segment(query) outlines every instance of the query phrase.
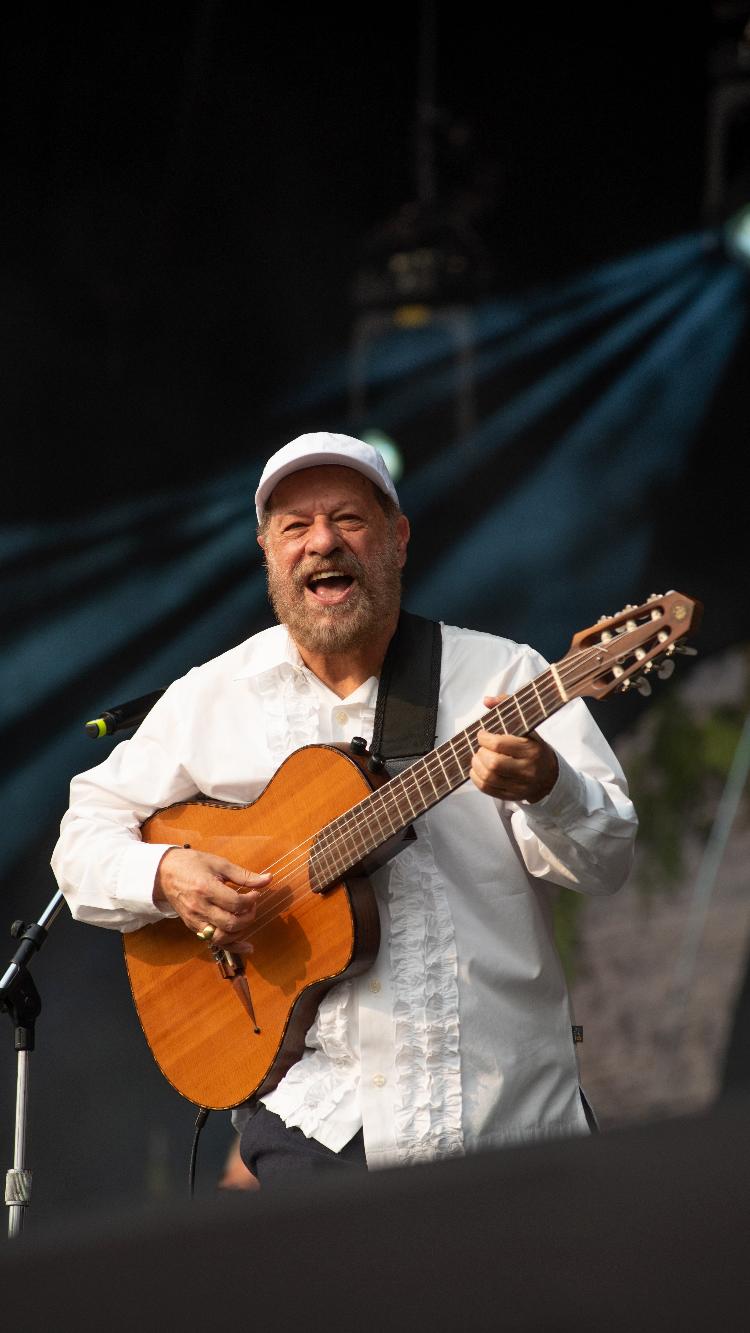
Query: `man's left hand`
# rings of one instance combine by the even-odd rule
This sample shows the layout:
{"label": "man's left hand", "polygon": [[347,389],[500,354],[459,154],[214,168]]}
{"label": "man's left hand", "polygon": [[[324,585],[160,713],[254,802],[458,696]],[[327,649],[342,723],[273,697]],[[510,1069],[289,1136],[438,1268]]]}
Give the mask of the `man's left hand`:
{"label": "man's left hand", "polygon": [[[549,793],[557,780],[559,768],[556,751],[534,732],[522,737],[505,734],[496,734],[481,730],[477,737],[479,748],[473,759],[470,774],[472,780],[479,790],[498,799],[536,803]],[[484,697],[485,708],[492,708],[509,696]]]}

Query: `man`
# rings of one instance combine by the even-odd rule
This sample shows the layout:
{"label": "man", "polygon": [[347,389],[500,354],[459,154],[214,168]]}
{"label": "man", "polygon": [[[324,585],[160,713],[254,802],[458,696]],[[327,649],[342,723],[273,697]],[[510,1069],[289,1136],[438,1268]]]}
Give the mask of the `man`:
{"label": "man", "polygon": [[[244,1162],[265,1183],[306,1167],[408,1163],[533,1139],[586,1132],[589,1118],[581,1097],[566,985],[553,941],[551,911],[557,885],[596,895],[617,891],[629,872],[636,822],[619,765],[581,700],[569,703],[526,738],[480,732],[470,780],[416,821],[417,839],[372,877],[381,919],[380,954],[368,974],[336,985],[321,1003],[303,1055],[272,1093],[235,1112]],[[256,799],[285,757],[304,744],[371,738],[380,669],[397,621],[410,528],[383,460],[372,447],[347,436],[322,432],[302,435],[267,461],[256,495],[258,538],[266,560],[269,594],[279,623],[172,684],[131,739],[116,747],[104,764],[74,779],[52,866],[76,918],[126,931],[170,913],[217,946],[241,950],[251,930],[259,894],[272,880],[205,852],[141,843],[139,826],[154,810],[197,794],[243,804]],[[544,670],[547,664],[532,649],[501,638],[443,625],[437,745]]]}

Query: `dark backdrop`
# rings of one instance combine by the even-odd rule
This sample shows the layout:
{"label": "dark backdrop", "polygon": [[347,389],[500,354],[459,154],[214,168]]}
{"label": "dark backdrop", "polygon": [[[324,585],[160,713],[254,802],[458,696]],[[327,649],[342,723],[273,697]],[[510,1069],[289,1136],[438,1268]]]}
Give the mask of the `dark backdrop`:
{"label": "dark backdrop", "polygon": [[[0,500],[8,590],[5,725],[6,840],[3,893],[6,920],[37,915],[55,890],[47,865],[71,773],[95,761],[81,722],[107,705],[153,688],[268,622],[254,542],[250,496],[265,455],[302,429],[353,427],[347,396],[347,353],[363,309],[357,275],[388,247],[384,224],[416,195],[428,152],[439,201],[470,225],[468,279],[459,295],[496,345],[503,317],[522,330],[547,309],[566,311],[565,285],[597,273],[613,301],[629,276],[616,265],[644,255],[640,273],[681,238],[704,237],[705,282],[728,282],[734,304],[717,307],[683,363],[679,342],[660,383],[670,382],[670,416],[658,416],[647,440],[637,438],[640,413],[607,436],[606,413],[599,428],[602,457],[583,477],[576,462],[569,522],[593,540],[546,550],[540,575],[534,559],[549,517],[544,496],[524,511],[523,497],[580,414],[603,399],[634,365],[641,343],[602,362],[573,396],[552,397],[542,425],[528,424],[500,460],[458,440],[439,492],[423,489],[431,457],[451,446],[452,394],[404,428],[404,493],[416,514],[407,588],[415,608],[454,619],[462,602],[477,626],[532,640],[551,656],[564,652],[571,632],[627,602],[674,585],[707,603],[701,646],[709,653],[748,637],[748,605],[743,579],[747,503],[741,479],[748,407],[747,334],[738,314],[744,290],[703,207],[712,22],[709,6],[634,5],[583,19],[565,8],[489,13],[479,4],[267,11],[216,2],[178,6],[23,6],[5,20],[2,133],[3,479]],[[125,989],[117,936],[74,926],[64,913],[35,969],[44,1002],[31,1096],[35,1205],[48,1214],[181,1190],[193,1113],[162,1081],[143,1046]],[[548,333],[509,368],[483,371],[475,386],[476,426],[543,381],[561,359]],[[519,498],[529,558],[515,569],[464,544],[488,513]],[[198,1186],[210,1191],[227,1142],[226,1125],[215,1117],[206,1131]],[[566,374],[609,328],[604,314],[565,336]],[[1,1140],[9,1163],[15,1064],[6,1027]],[[234,546],[194,566],[198,519],[217,543],[229,524]],[[612,737],[638,714],[641,703],[623,699],[596,714]],[[428,137],[417,135],[418,105],[432,75],[436,110]],[[715,348],[718,360],[685,421],[702,363]],[[670,446],[669,466],[644,473],[644,459]],[[425,23],[435,18],[435,60],[426,60]],[[623,554],[623,532],[638,534],[638,551]],[[434,364],[455,373],[444,346]]]}

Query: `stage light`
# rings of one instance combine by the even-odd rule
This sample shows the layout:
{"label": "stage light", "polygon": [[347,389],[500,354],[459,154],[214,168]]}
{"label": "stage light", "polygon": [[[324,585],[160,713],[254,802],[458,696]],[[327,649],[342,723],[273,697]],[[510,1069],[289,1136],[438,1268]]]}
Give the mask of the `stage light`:
{"label": "stage light", "polygon": [[[652,497],[680,472],[745,325],[746,303],[744,274],[725,261],[710,272],[688,303],[681,302],[668,321],[657,322],[628,366],[613,375],[604,391],[596,394],[558,438],[548,455],[509,488],[492,496],[475,524],[458,528],[410,591],[410,609],[425,615],[439,601],[443,618],[482,614],[483,589],[474,572],[483,567],[502,570],[504,588],[534,587],[533,605],[511,607],[520,638],[542,640],[540,624],[552,643],[567,631],[559,610],[570,598],[579,568],[590,563],[587,586],[605,588],[613,567],[624,582],[637,580],[653,540]],[[407,513],[413,514],[412,494],[423,495],[426,478],[419,472],[400,495]],[[457,486],[446,461],[441,491]],[[598,505],[591,509],[591,478],[595,478]],[[607,559],[598,561],[592,554],[607,548]],[[496,608],[506,595],[496,589]]]}
{"label": "stage light", "polygon": [[474,228],[455,208],[422,201],[410,201],[366,236],[362,244],[362,257],[352,285],[351,297],[354,307],[360,310],[395,310],[399,316],[395,322],[409,324],[411,315],[417,311],[426,309],[475,301],[486,295],[494,278],[494,265],[487,247]]}
{"label": "stage light", "polygon": [[750,266],[750,203],[747,203],[725,223],[724,232],[726,247],[729,253],[745,265]]}
{"label": "stage light", "polygon": [[385,462],[388,470],[394,482],[398,482],[404,471],[404,461],[401,452],[393,439],[377,428],[368,428],[359,432],[360,438],[378,450]]}

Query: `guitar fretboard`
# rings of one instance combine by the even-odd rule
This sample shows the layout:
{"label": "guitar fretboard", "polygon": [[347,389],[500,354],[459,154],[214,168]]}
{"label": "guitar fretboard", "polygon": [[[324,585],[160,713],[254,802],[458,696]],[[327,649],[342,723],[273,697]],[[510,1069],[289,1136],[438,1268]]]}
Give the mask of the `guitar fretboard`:
{"label": "guitar fretboard", "polygon": [[311,888],[319,891],[341,879],[351,869],[465,782],[469,776],[472,759],[478,748],[477,735],[482,730],[521,736],[527,734],[566,703],[570,697],[563,686],[561,664],[551,667],[455,736],[427,754],[323,828],[317,836],[309,861]]}

